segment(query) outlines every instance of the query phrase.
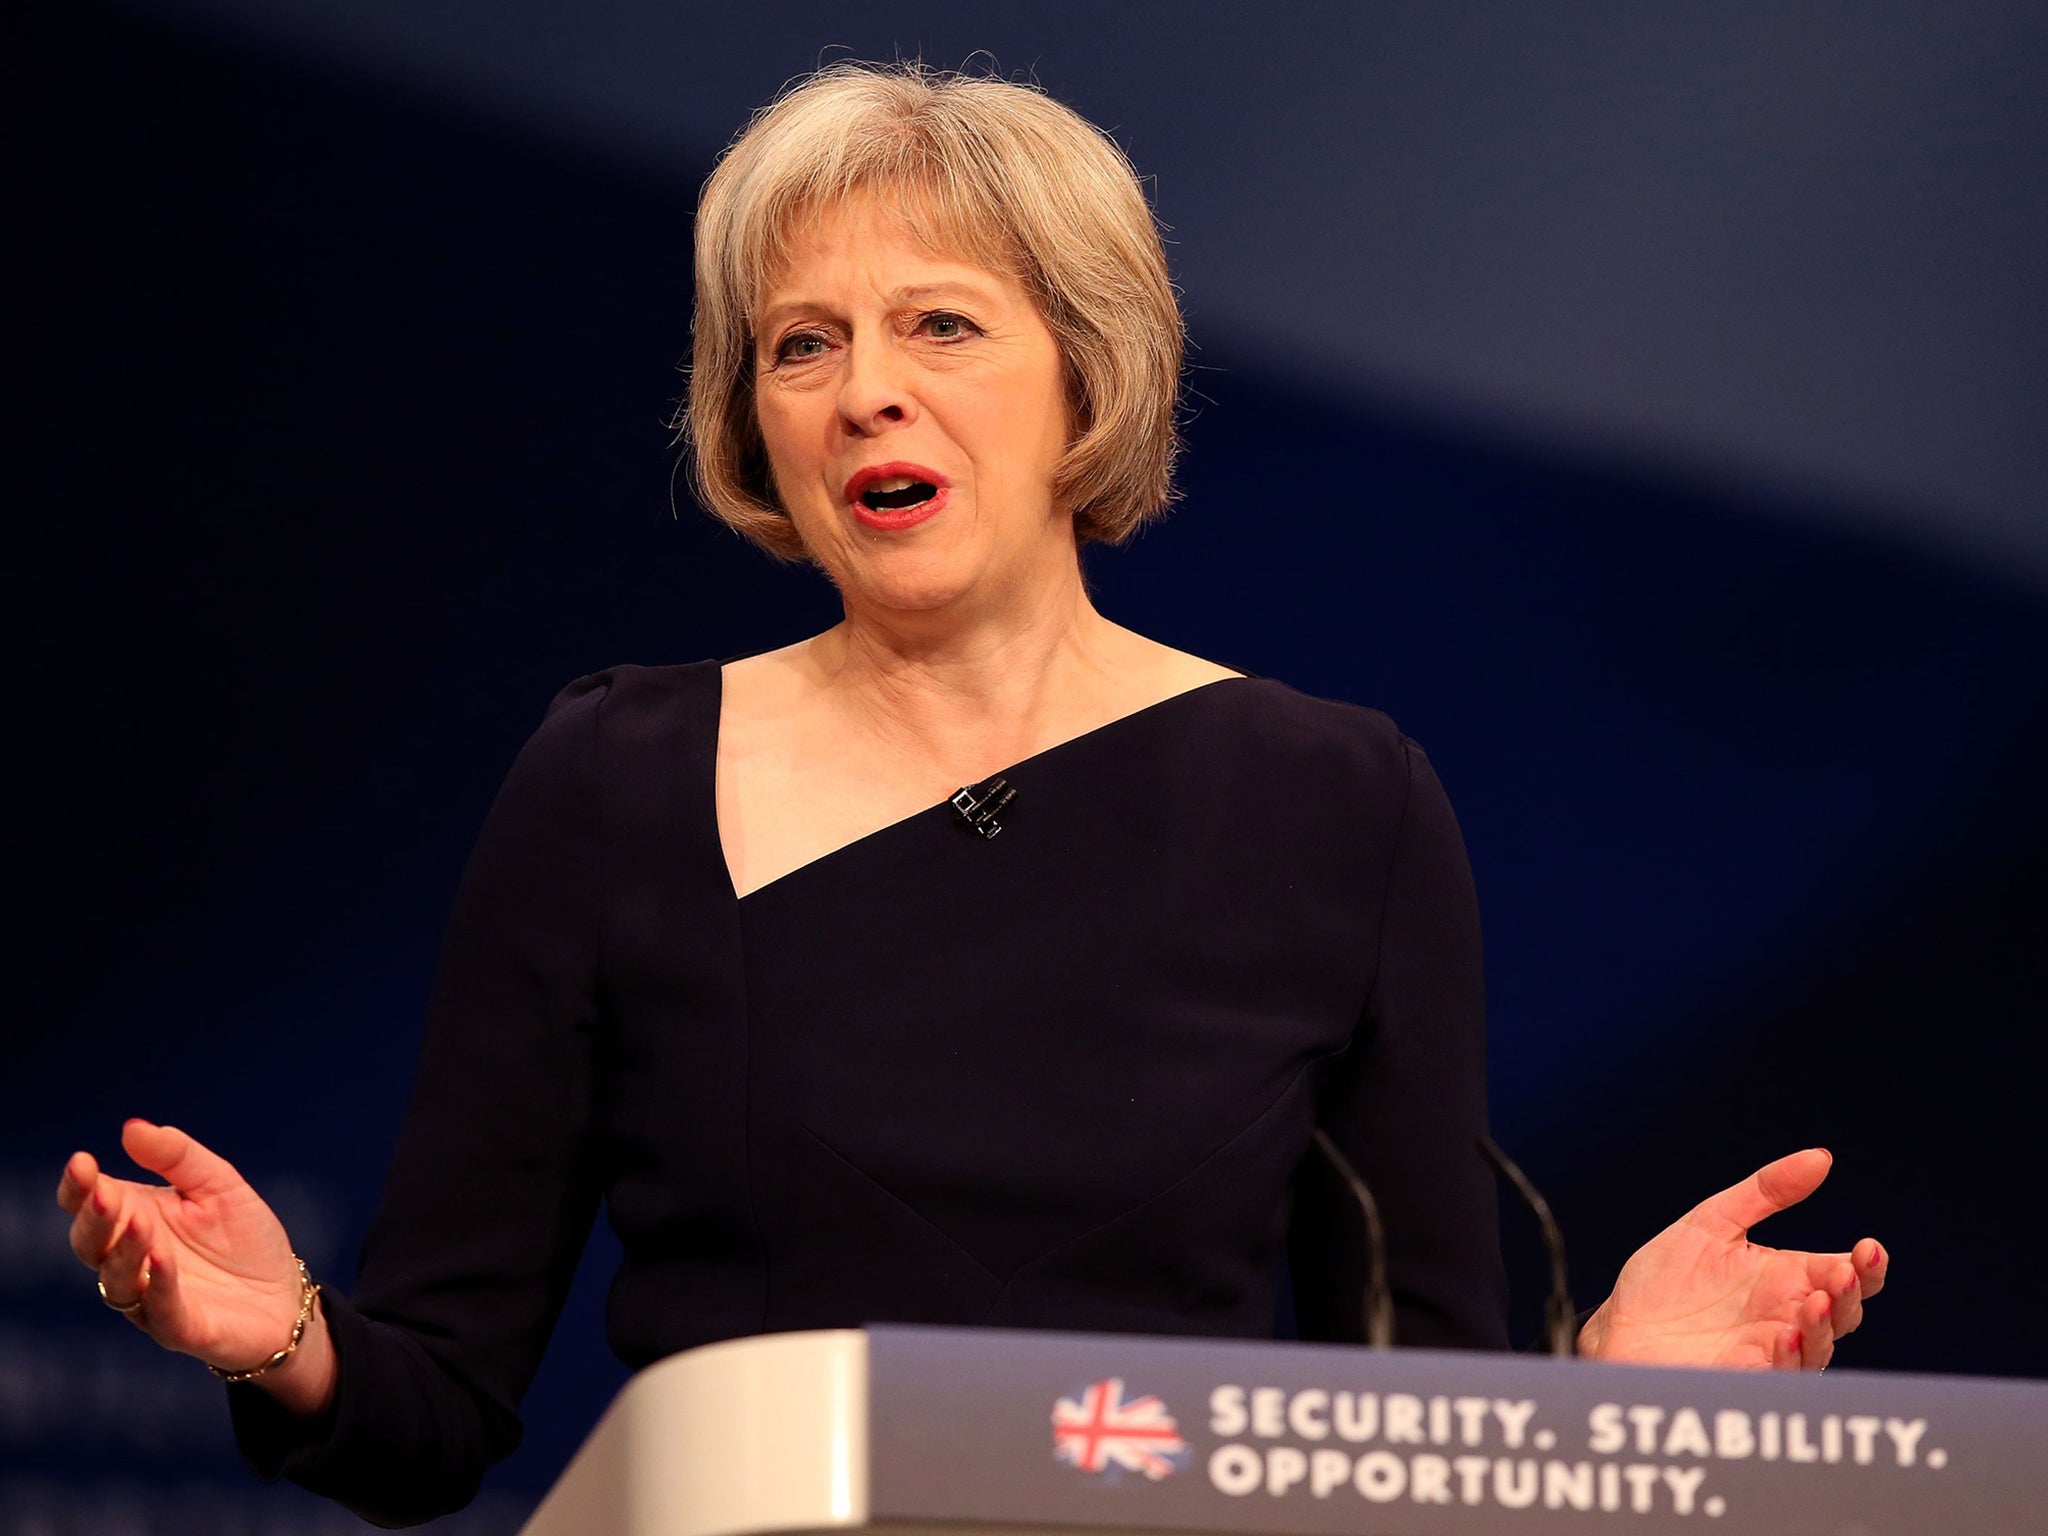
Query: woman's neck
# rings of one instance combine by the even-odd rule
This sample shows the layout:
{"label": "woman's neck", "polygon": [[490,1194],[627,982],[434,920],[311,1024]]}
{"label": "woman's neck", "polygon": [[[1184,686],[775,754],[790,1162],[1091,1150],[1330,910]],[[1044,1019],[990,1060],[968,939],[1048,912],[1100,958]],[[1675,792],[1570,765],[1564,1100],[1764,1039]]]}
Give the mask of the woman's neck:
{"label": "woman's neck", "polygon": [[973,613],[934,611],[907,613],[867,610],[849,601],[845,621],[807,643],[803,662],[849,726],[889,752],[969,772],[973,762],[1014,760],[1120,712],[1118,695],[1133,685],[1133,661],[1154,647],[1099,615],[1089,600],[1076,563],[1068,580],[1031,584],[1017,602],[979,605]]}

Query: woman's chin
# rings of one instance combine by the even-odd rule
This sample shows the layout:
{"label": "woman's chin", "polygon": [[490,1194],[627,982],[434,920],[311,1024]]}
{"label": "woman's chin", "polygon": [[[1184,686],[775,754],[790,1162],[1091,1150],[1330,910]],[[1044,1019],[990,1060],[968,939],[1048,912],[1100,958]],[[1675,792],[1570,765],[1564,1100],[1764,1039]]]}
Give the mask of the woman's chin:
{"label": "woman's chin", "polygon": [[897,548],[865,553],[830,575],[849,604],[880,611],[911,613],[934,612],[951,608],[971,597],[986,575],[980,561],[964,561],[959,550]]}
{"label": "woman's chin", "polygon": [[863,583],[855,592],[842,585],[841,593],[870,612],[910,614],[936,613],[954,609],[973,594],[974,584],[970,582],[949,581],[936,574],[929,579]]}

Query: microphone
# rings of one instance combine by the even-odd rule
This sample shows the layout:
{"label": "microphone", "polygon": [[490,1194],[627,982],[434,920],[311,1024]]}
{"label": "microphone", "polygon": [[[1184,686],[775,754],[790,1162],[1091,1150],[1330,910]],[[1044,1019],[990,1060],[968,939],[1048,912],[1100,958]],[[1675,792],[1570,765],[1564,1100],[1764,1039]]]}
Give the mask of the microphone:
{"label": "microphone", "polygon": [[1526,1175],[1484,1131],[1476,1138],[1476,1146],[1506,1179],[1537,1218],[1550,1261],[1551,1287],[1545,1306],[1546,1353],[1567,1359],[1576,1356],[1577,1318],[1568,1284],[1565,1250],[1560,1229],[1546,1201]]}
{"label": "microphone", "polygon": [[1365,1182],[1329,1136],[1319,1126],[1313,1132],[1316,1144],[1348,1186],[1363,1214],[1368,1264],[1367,1280],[1363,1300],[1364,1337],[1370,1348],[1389,1348],[1393,1340],[1393,1303],[1386,1271],[1386,1245],[1377,1203]]}
{"label": "microphone", "polygon": [[950,804],[964,825],[984,839],[994,839],[1002,829],[999,816],[1015,798],[1017,791],[1008,785],[1005,778],[997,776],[977,784],[961,788],[950,798]]}

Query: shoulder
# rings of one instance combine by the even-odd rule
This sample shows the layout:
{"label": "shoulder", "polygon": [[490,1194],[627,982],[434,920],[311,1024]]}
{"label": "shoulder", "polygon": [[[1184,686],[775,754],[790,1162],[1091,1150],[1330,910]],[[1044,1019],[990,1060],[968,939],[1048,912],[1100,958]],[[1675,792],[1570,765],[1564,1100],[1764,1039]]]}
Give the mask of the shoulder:
{"label": "shoulder", "polygon": [[1090,791],[1098,798],[1116,795],[1116,818],[1140,841],[1194,850],[1185,856],[1226,870],[1210,883],[1265,893],[1309,933],[1377,932],[1399,867],[1427,876],[1457,872],[1456,845],[1441,830],[1455,825],[1425,758],[1384,711],[1308,694],[1270,678],[1242,676],[1191,690],[1154,713],[1150,726],[1133,732],[1138,750],[1125,754],[1113,789]]}
{"label": "shoulder", "polygon": [[1126,667],[1136,681],[1132,692],[1164,701],[1217,751],[1234,749],[1266,759],[1269,767],[1291,766],[1304,770],[1352,771],[1369,766],[1403,769],[1409,744],[1391,719],[1379,710],[1304,693],[1283,682],[1185,652],[1130,631],[1119,631]]}
{"label": "shoulder", "polygon": [[1229,827],[1240,841],[1283,855],[1294,867],[1315,869],[1339,885],[1387,865],[1417,804],[1442,798],[1425,758],[1384,712],[1344,701],[1315,697],[1271,678],[1242,675],[1191,690],[1152,712],[1151,728],[1135,733],[1146,751],[1128,767],[1145,791],[1176,810],[1170,820],[1181,825]]}
{"label": "shoulder", "polygon": [[1405,784],[1421,752],[1388,715],[1369,706],[1307,694],[1272,678],[1243,675],[1201,689],[1207,719],[1267,769],[1311,776],[1329,775],[1356,784],[1360,775],[1398,785]]}
{"label": "shoulder", "polygon": [[709,704],[716,710],[720,663],[709,660],[684,664],[652,666],[626,664],[611,667],[579,677],[560,689],[546,708],[543,729],[559,721],[654,713],[688,713]]}
{"label": "shoulder", "polygon": [[665,778],[714,759],[718,726],[719,664],[710,661],[671,666],[617,665],[576,679],[557,692],[513,761],[505,790],[555,798],[605,785],[607,795],[640,780]]}
{"label": "shoulder", "polygon": [[516,756],[500,788],[487,823],[486,841],[588,851],[600,841],[638,838],[670,849],[676,836],[695,833],[692,808],[709,805],[718,726],[719,663],[710,661],[674,666],[616,666],[579,677],[558,691]]}
{"label": "shoulder", "polygon": [[1247,676],[1196,691],[1182,743],[1192,759],[1188,770],[1224,789],[1240,817],[1263,828],[1280,846],[1321,845],[1376,867],[1404,843],[1456,824],[1455,815],[1427,753],[1384,712],[1359,704],[1307,694],[1275,679]]}
{"label": "shoulder", "polygon": [[648,736],[669,739],[716,735],[721,670],[716,660],[659,666],[619,665],[579,677],[562,688],[549,703],[528,748],[571,747],[578,738],[602,741],[606,745],[624,745]]}

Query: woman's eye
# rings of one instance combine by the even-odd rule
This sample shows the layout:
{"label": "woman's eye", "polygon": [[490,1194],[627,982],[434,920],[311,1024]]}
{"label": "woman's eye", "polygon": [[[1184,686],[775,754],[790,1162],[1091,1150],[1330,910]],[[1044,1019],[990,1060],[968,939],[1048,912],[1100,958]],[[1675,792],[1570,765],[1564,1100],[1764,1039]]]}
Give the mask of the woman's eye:
{"label": "woman's eye", "polygon": [[934,339],[945,341],[958,340],[970,334],[975,329],[965,317],[949,312],[937,312],[924,316],[920,327]]}
{"label": "woman's eye", "polygon": [[827,344],[823,336],[814,332],[799,332],[786,337],[778,344],[774,356],[777,362],[806,360],[821,355]]}

